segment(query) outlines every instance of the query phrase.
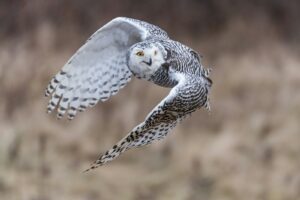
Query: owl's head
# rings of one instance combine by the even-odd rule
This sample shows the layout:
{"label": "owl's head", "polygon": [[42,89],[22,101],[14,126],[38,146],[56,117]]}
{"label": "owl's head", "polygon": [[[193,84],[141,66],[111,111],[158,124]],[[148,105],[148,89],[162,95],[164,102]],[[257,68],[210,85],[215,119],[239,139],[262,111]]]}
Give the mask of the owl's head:
{"label": "owl's head", "polygon": [[127,58],[127,62],[128,66],[134,75],[139,78],[143,78],[149,80],[151,77],[162,64],[165,63],[165,53],[161,45],[157,44],[159,43],[140,42],[132,46],[129,50]]}

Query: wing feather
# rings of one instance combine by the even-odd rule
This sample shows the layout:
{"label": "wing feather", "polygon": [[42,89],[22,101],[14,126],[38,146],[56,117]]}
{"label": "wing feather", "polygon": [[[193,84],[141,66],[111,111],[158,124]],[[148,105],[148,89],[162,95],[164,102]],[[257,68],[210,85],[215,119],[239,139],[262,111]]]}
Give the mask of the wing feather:
{"label": "wing feather", "polygon": [[110,149],[100,156],[86,171],[96,168],[114,159],[127,150],[134,147],[138,147],[149,144],[156,140],[161,140],[181,121],[197,109],[203,106],[207,103],[209,86],[202,79],[198,77],[194,78],[188,77],[184,75],[178,75],[179,83],[170,91],[169,95],[154,108],[142,123],[135,127],[127,136],[122,139]]}
{"label": "wing feather", "polygon": [[167,37],[167,33],[155,26],[138,20],[122,17],[118,17],[109,22],[93,34],[87,41],[69,60],[63,67],[61,71],[53,77],[46,89],[45,96],[51,96],[48,105],[48,113],[58,108],[58,118],[63,117],[65,113],[68,113],[68,118],[73,119],[78,111],[83,111],[88,107],[94,106],[97,102],[106,100],[113,96],[130,81],[132,75],[126,64],[126,54],[128,49],[134,44],[153,36],[160,37]]}

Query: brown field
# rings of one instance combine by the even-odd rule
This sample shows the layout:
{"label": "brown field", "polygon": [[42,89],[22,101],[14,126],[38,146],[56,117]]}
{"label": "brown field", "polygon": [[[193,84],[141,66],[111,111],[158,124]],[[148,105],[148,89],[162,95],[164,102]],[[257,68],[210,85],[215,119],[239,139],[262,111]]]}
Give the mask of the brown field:
{"label": "brown field", "polygon": [[[152,16],[148,8],[152,3],[135,6],[140,1],[102,2],[92,6],[96,1],[87,1],[90,5],[86,5],[77,0],[73,2],[56,0],[46,4],[31,0],[26,3],[1,3],[0,12],[4,20],[0,35],[0,200],[94,200],[98,199],[105,200],[169,200],[296,200],[300,198],[300,64],[298,12],[296,8],[300,8],[298,1],[262,1],[265,3],[237,3],[231,6],[231,0],[222,5],[214,1],[204,1],[199,4],[195,1],[182,1],[169,7],[170,13],[162,12],[168,8],[167,3],[159,3],[159,7],[153,7],[153,12],[161,16]],[[71,122],[65,119],[56,121],[55,115],[46,114],[47,99],[42,95],[49,80],[67,60],[96,29],[112,18],[121,15],[143,19],[156,24],[167,30],[173,38],[187,44],[203,55],[203,64],[213,69],[211,77],[214,83],[211,93],[211,114],[202,109],[176,127],[166,139],[148,146],[128,151],[111,163],[89,173],[81,173],[102,152],[110,147],[141,121],[154,106],[168,93],[167,89],[135,79],[110,100],[80,114]]]}

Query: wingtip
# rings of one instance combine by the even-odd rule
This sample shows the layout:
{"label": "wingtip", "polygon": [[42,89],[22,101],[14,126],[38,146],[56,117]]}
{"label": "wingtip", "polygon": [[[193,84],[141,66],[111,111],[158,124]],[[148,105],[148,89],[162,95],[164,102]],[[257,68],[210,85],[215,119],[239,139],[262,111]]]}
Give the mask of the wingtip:
{"label": "wingtip", "polygon": [[47,108],[46,112],[48,113],[46,114],[51,114],[52,110],[51,108]]}
{"label": "wingtip", "polygon": [[56,120],[61,120],[63,117],[63,115],[59,114],[57,114],[56,118],[58,119]]}
{"label": "wingtip", "polygon": [[94,163],[92,164],[91,165],[91,166],[83,171],[82,173],[86,173],[99,167],[100,166],[95,163]]}
{"label": "wingtip", "polygon": [[49,97],[50,93],[51,92],[47,89],[49,88],[46,88],[44,94],[45,97]]}
{"label": "wingtip", "polygon": [[72,121],[74,118],[74,116],[72,116],[68,115],[67,119],[70,121]]}
{"label": "wingtip", "polygon": [[90,171],[92,169],[89,168],[84,170],[83,169],[82,173],[86,173]]}

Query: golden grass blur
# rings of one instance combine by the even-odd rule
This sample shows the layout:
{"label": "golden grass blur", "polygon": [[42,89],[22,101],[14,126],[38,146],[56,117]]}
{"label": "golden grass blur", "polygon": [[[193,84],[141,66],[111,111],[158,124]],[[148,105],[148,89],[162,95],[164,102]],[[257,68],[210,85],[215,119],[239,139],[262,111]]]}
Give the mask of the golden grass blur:
{"label": "golden grass blur", "polygon": [[[43,23],[31,34],[24,34],[19,37],[2,41],[0,47],[0,129],[0,200],[38,199],[43,200],[58,199],[71,200],[82,199],[120,199],[124,200],[131,199],[179,199],[249,200],[253,199],[282,200],[291,200],[300,199],[300,122],[300,82],[299,53],[277,37],[272,26],[263,20],[252,26],[236,19],[227,24],[220,34],[205,38],[191,39],[189,35],[179,35],[177,39],[187,44],[204,55],[203,64],[212,68],[212,79],[214,83],[211,95],[211,115],[202,109],[175,128],[173,132],[164,140],[155,144],[127,152],[109,164],[89,173],[80,173],[101,153],[121,138],[137,124],[142,121],[149,111],[164,97],[168,90],[135,79],[110,100],[80,114],[71,122],[65,119],[58,121],[55,116],[46,114],[47,99],[43,97],[45,87],[50,79],[84,41],[84,37],[67,30],[67,36],[59,36],[60,32],[49,23]],[[61,39],[65,40],[63,44],[56,45]],[[266,34],[263,38],[257,37]]]}

